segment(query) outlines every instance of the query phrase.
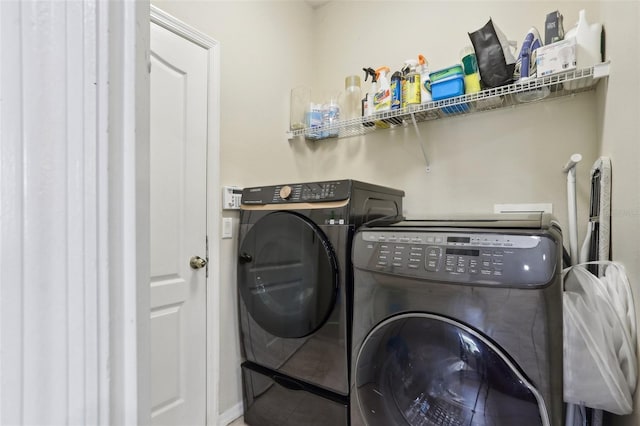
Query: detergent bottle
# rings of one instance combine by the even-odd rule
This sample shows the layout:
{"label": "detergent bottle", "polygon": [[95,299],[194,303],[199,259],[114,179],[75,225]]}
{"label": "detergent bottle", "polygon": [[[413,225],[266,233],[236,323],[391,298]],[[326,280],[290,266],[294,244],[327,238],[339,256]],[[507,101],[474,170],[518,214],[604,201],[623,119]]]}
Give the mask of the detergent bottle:
{"label": "detergent bottle", "polygon": [[602,24],[597,23],[591,24],[586,20],[586,12],[584,9],[579,11],[579,19],[577,24],[565,34],[565,39],[575,38],[577,47],[576,56],[577,68],[580,69],[591,67],[603,61],[602,47],[603,35],[603,29]]}
{"label": "detergent bottle", "polygon": [[391,95],[391,110],[399,110],[402,106],[402,71],[397,71],[392,74],[390,85]]}
{"label": "detergent bottle", "polygon": [[384,66],[377,69],[376,72],[377,90],[374,96],[374,108],[375,112],[389,111],[391,108],[391,95],[390,84],[387,75],[390,71],[390,67]]}
{"label": "detergent bottle", "polygon": [[464,76],[464,83],[465,93],[468,94],[478,92],[481,90],[480,77],[478,67],[477,59],[474,48],[471,46],[465,46],[460,53],[460,63],[461,63]]}
{"label": "detergent bottle", "polygon": [[418,67],[420,75],[421,102],[422,105],[432,100],[431,91],[428,63],[423,55],[419,54],[418,59],[419,66]]}
{"label": "detergent bottle", "polygon": [[405,61],[404,65],[401,69],[401,108],[406,108],[407,106],[407,92],[406,77],[409,72],[409,67]]}

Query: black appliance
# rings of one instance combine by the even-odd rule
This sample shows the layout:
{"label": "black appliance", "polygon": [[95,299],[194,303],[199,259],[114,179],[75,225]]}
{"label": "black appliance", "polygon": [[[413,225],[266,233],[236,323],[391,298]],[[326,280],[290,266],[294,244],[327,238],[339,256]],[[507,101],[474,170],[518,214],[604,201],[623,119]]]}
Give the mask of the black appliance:
{"label": "black appliance", "polygon": [[396,217],[402,214],[402,191],[353,180],[339,180],[248,188],[243,189],[241,206],[237,280],[243,354],[246,360],[242,366],[246,423],[262,426],[278,425],[324,424],[334,426],[348,423],[352,283],[351,244],[355,230],[365,222],[385,217]]}

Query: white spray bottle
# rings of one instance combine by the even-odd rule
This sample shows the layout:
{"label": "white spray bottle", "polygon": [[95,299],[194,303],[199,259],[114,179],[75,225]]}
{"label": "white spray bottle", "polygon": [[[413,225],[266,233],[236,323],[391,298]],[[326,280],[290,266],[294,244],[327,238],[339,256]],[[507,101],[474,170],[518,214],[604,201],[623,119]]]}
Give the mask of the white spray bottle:
{"label": "white spray bottle", "polygon": [[428,102],[432,101],[430,76],[429,75],[428,63],[425,58],[421,53],[418,58],[420,78],[421,98],[421,104],[424,104]]}
{"label": "white spray bottle", "polygon": [[[374,101],[375,95],[377,91],[377,84],[376,73],[373,68],[369,67],[370,68],[362,68],[365,73],[365,83],[369,75],[373,78],[369,89],[362,101],[362,111],[363,117],[370,117],[374,112]],[[374,123],[366,121],[362,123],[366,126],[373,126]]]}
{"label": "white spray bottle", "polygon": [[391,109],[391,96],[390,83],[386,75],[391,71],[389,67],[384,66],[376,69],[376,79],[378,88],[374,97],[374,108],[375,112],[387,111]]}

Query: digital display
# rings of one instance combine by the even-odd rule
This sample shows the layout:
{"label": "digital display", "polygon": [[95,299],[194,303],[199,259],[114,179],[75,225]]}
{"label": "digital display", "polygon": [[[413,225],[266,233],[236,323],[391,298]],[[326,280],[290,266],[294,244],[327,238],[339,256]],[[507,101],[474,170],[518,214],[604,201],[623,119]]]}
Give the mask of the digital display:
{"label": "digital display", "polygon": [[470,237],[462,237],[451,236],[447,237],[447,242],[452,243],[469,243],[470,241]]}
{"label": "digital display", "polygon": [[453,255],[472,256],[479,256],[480,252],[479,250],[469,249],[446,248],[446,254],[449,255]]}

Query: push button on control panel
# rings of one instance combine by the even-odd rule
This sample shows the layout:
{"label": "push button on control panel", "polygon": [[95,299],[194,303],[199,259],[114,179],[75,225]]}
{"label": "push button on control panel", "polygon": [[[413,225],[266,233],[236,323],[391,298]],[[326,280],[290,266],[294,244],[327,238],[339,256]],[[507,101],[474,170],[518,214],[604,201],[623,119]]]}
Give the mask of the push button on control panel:
{"label": "push button on control panel", "polygon": [[409,258],[408,267],[412,269],[419,269],[423,261],[424,250],[423,247],[417,246],[412,245],[409,249]]}
{"label": "push button on control panel", "polygon": [[384,267],[388,265],[389,263],[389,258],[391,254],[391,252],[388,245],[382,244],[379,247],[377,259],[377,265],[380,267]]}
{"label": "push button on control panel", "polygon": [[425,268],[427,271],[436,272],[439,267],[440,259],[442,256],[442,248],[438,247],[430,246],[426,248]]}

